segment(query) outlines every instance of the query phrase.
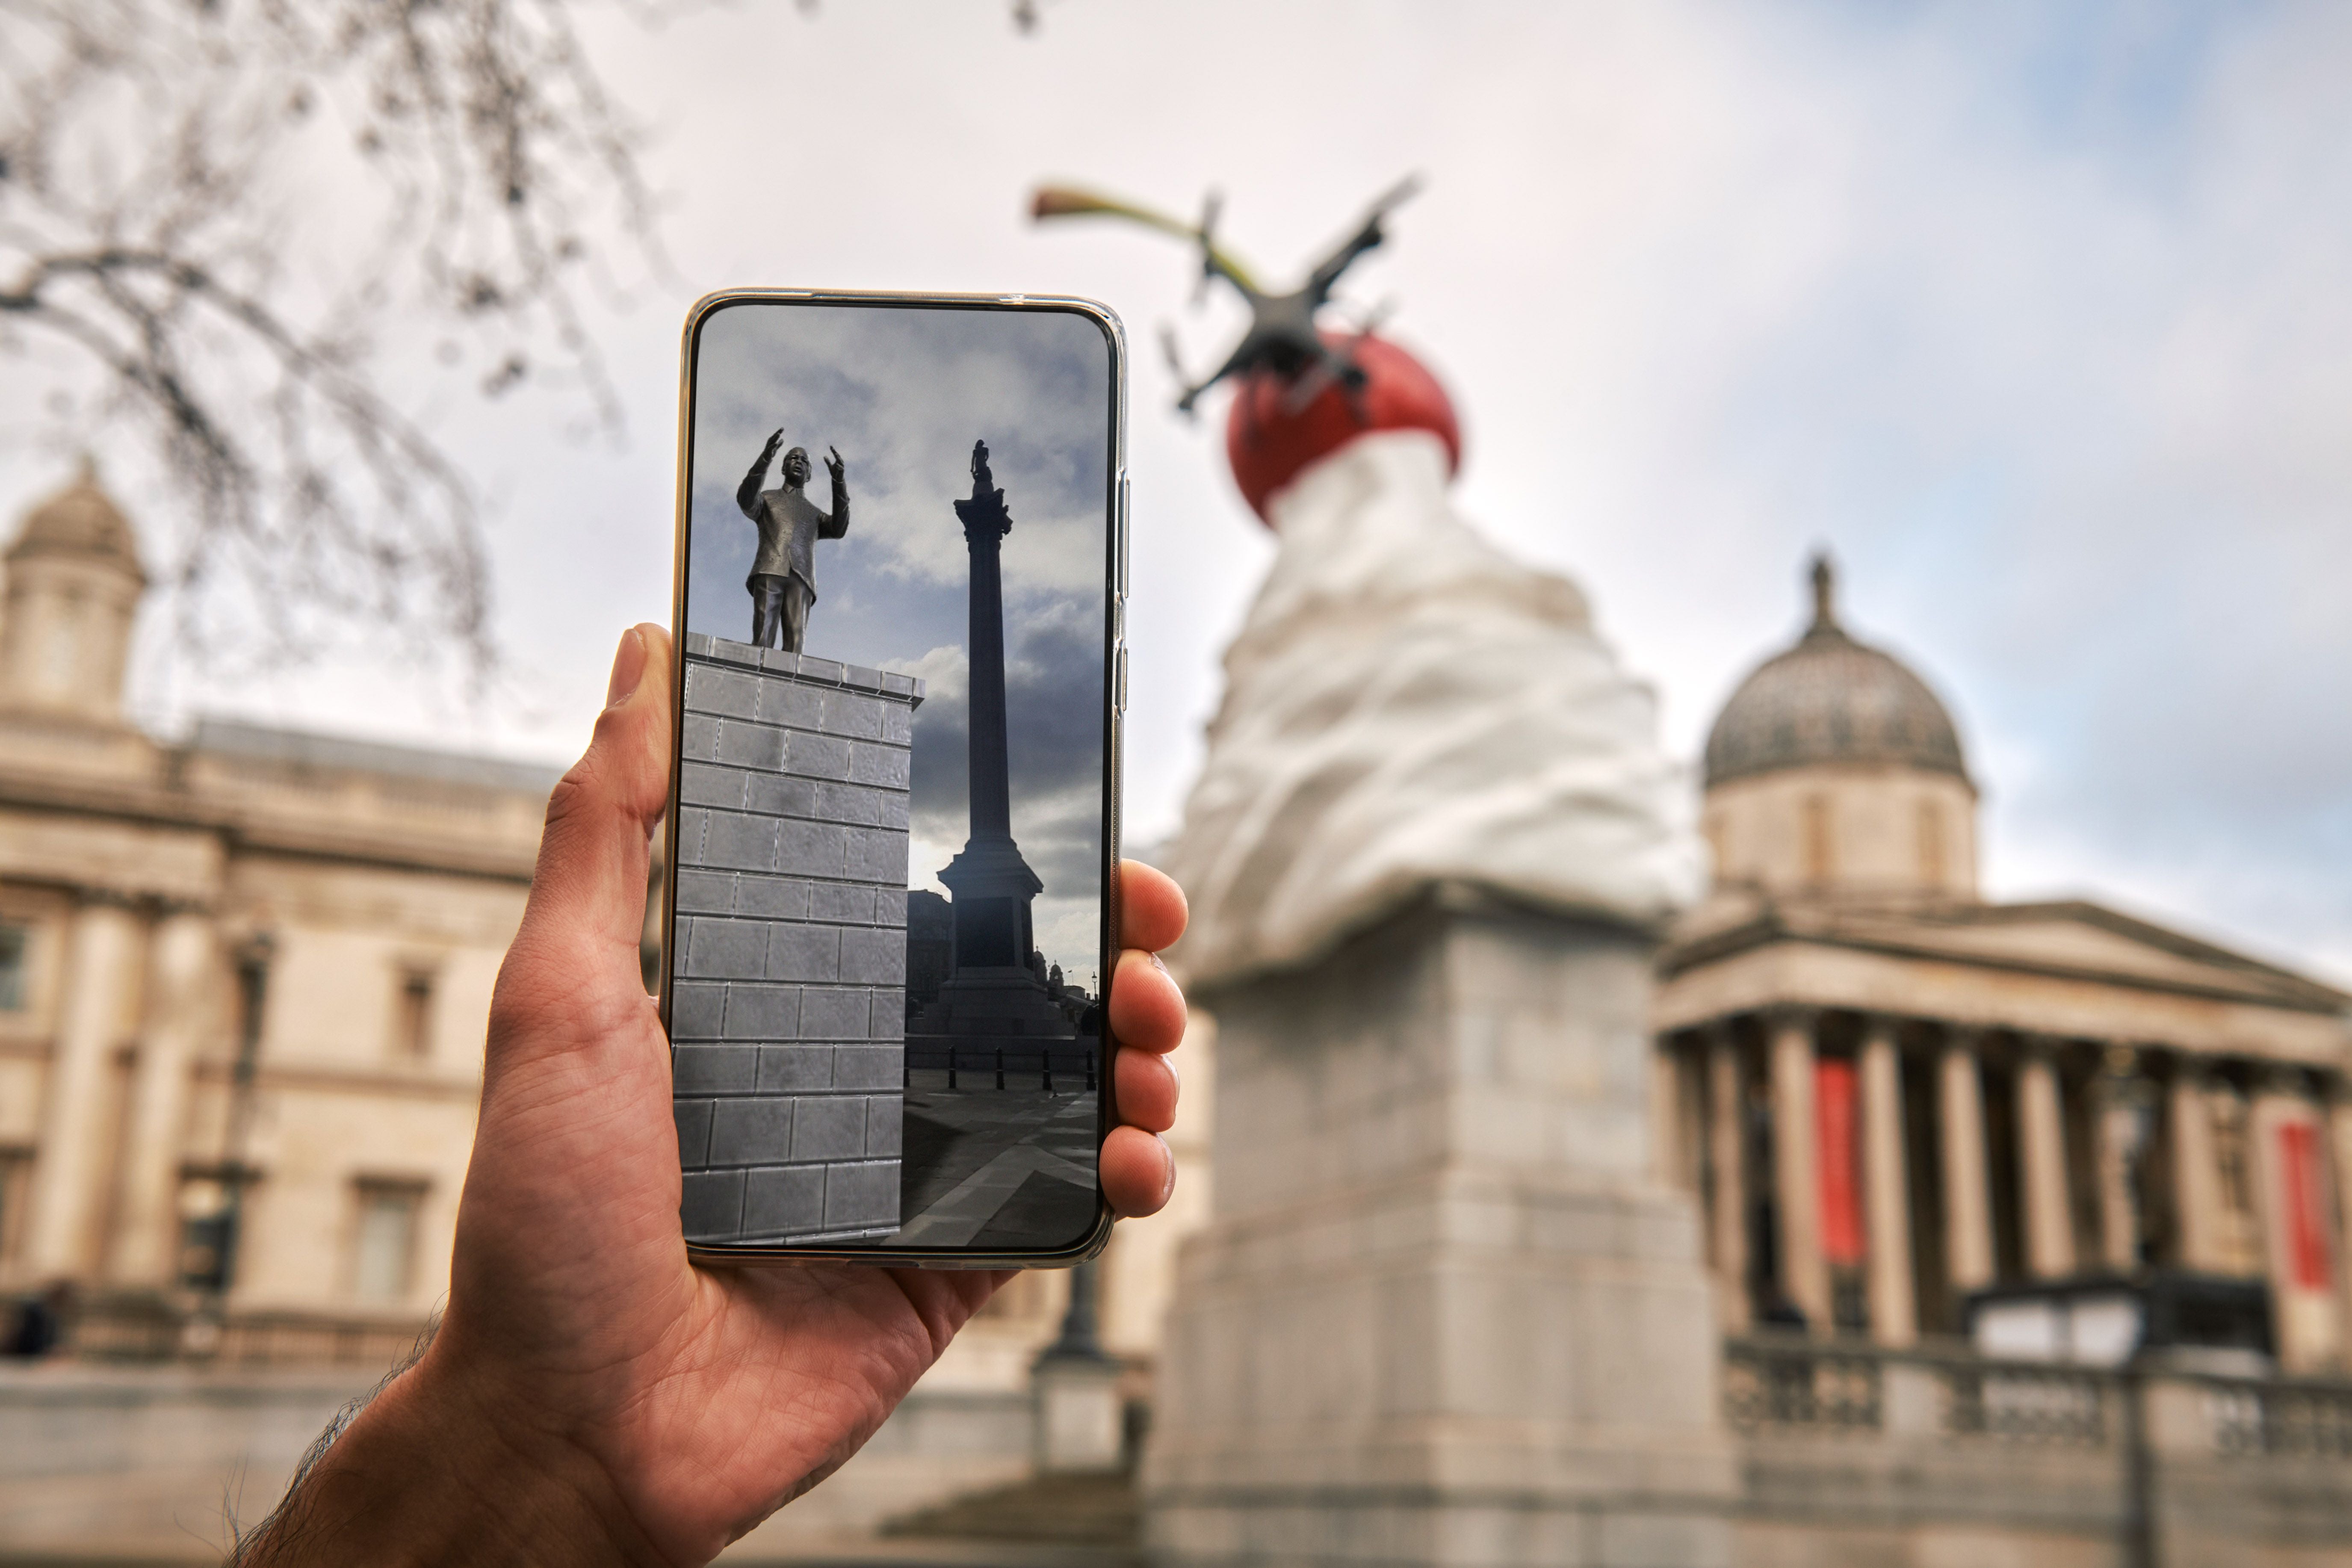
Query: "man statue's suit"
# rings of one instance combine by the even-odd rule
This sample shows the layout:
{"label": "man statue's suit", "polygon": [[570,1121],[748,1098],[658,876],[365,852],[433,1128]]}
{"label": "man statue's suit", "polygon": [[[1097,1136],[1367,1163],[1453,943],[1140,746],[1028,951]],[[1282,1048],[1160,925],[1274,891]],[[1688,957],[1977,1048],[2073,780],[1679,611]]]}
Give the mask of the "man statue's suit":
{"label": "man statue's suit", "polygon": [[806,449],[795,446],[784,454],[780,489],[762,490],[767,470],[782,438],[781,429],[772,436],[738,489],[738,506],[758,529],[759,545],[746,584],[753,602],[752,645],[803,652],[808,617],[817,595],[814,576],[814,543],[818,539],[839,539],[848,531],[849,509],[843,459],[832,449],[826,463],[832,485],[831,512],[821,511],[803,493],[812,468]]}

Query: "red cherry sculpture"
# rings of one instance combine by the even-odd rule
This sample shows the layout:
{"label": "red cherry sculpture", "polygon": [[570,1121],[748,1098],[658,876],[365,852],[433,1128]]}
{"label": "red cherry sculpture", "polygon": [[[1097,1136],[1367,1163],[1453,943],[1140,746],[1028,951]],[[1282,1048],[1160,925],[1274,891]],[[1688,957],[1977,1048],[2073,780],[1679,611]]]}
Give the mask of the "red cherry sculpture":
{"label": "red cherry sculpture", "polygon": [[1459,425],[1454,407],[1436,378],[1411,353],[1384,339],[1325,332],[1324,342],[1352,358],[1368,377],[1357,399],[1335,382],[1297,413],[1285,411],[1290,381],[1269,371],[1255,372],[1241,382],[1230,405],[1226,434],[1228,462],[1238,487],[1254,511],[1269,525],[1268,499],[1310,464],[1361,435],[1376,430],[1424,429],[1438,435],[1447,449],[1450,472],[1458,472],[1462,452]]}

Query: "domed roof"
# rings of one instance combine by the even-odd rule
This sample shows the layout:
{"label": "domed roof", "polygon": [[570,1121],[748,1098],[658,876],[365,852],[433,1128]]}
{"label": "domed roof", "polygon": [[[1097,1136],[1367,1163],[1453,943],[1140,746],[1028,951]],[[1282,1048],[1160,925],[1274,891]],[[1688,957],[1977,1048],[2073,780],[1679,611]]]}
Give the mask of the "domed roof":
{"label": "domed roof", "polygon": [[1704,753],[1706,785],[1810,764],[1844,763],[1895,763],[1969,780],[1957,731],[1946,707],[1916,675],[1891,655],[1854,640],[1835,620],[1833,571],[1826,556],[1818,556],[1812,566],[1814,621],[1793,647],[1764,663],[1738,687],[1716,721]]}
{"label": "domed roof", "polygon": [[73,556],[117,565],[143,583],[145,579],[130,523],[116,503],[99,485],[94,463],[85,457],[76,481],[30,510],[5,557],[11,562],[36,556]]}

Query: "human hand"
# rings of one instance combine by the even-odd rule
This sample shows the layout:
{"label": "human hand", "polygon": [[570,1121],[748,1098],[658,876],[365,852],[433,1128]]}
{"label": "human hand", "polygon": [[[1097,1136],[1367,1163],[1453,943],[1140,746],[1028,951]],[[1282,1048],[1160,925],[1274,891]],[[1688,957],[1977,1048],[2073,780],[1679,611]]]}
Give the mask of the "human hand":
{"label": "human hand", "polygon": [[[666,632],[646,625],[624,636],[593,743],[552,796],[530,902],[492,1000],[480,1120],[459,1215],[447,1311],[431,1349],[358,1417],[236,1561],[245,1563],[700,1562],[834,1470],[860,1447],[1006,1274],[835,1265],[712,1270],[688,1262],[678,1216],[680,1188],[667,1040],[641,982],[638,950],[650,834],[666,804],[671,737],[671,649]],[[1131,862],[1122,868],[1123,938],[1108,1001],[1119,1125],[1100,1151],[1102,1188],[1118,1213],[1149,1215],[1165,1204],[1176,1173],[1160,1133],[1172,1122],[1178,1082],[1165,1058],[1183,1032],[1183,999],[1152,954],[1182,931],[1182,894],[1161,874]]]}
{"label": "human hand", "polygon": [[836,448],[829,446],[828,450],[829,455],[825,462],[825,466],[835,484],[839,486],[845,479],[845,466]]}
{"label": "human hand", "polygon": [[764,451],[771,457],[781,446],[786,432],[780,426],[771,434],[764,446]]}

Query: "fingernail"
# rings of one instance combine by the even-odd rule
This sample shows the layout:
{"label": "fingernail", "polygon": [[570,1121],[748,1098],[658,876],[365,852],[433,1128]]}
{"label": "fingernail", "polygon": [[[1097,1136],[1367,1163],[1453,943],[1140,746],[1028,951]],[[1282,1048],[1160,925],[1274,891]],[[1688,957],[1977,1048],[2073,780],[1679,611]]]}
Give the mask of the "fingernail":
{"label": "fingernail", "polygon": [[617,649],[608,683],[607,709],[617,706],[633,695],[640,681],[646,661],[646,650],[643,634],[634,626],[624,633]]}
{"label": "fingernail", "polygon": [[1166,965],[1159,953],[1155,952],[1149,955],[1150,964],[1165,975],[1170,973]]}

